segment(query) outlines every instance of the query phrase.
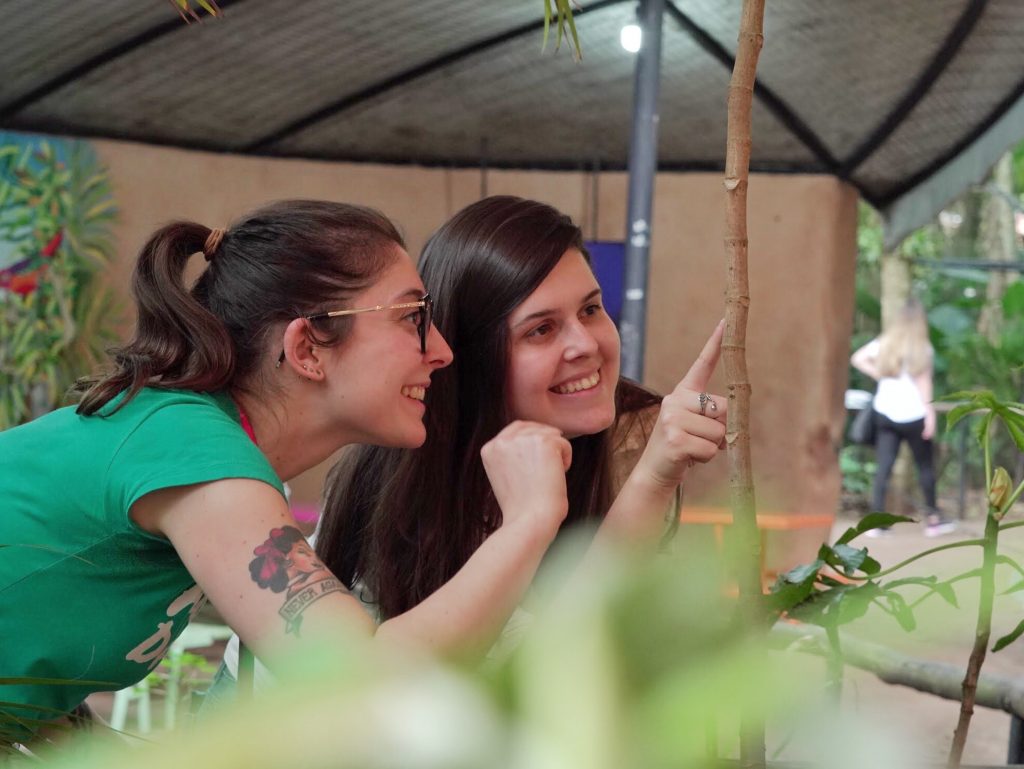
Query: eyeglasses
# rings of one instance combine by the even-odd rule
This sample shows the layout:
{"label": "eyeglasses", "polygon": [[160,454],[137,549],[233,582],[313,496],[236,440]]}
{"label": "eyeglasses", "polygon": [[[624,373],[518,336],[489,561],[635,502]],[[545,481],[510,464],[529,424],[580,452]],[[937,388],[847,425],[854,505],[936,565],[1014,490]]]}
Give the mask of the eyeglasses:
{"label": "eyeglasses", "polygon": [[[432,321],[433,309],[433,300],[429,293],[425,293],[418,301],[388,305],[379,305],[374,307],[339,310],[304,316],[306,320],[312,321],[378,311],[418,308],[417,327],[422,355],[426,353],[426,341]],[[283,361],[285,356],[283,349],[276,365],[279,367]]]}

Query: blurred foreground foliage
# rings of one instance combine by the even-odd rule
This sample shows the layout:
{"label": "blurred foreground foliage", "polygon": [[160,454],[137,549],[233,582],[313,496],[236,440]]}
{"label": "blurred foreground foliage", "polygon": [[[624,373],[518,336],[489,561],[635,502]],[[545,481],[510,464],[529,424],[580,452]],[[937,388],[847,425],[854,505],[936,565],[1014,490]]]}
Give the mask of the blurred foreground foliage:
{"label": "blurred foreground foliage", "polygon": [[[569,581],[557,562],[544,576],[556,595],[510,655],[475,666],[446,662],[359,638],[286,660],[279,668],[282,685],[164,737],[159,743],[128,744],[107,734],[56,749],[45,759],[54,769],[164,769],[215,767],[361,767],[467,767],[583,767],[590,769],[705,767],[734,756],[737,717],[741,707],[768,719],[787,735],[802,728],[823,744],[812,766],[899,766],[866,753],[880,742],[861,738],[852,722],[828,725],[820,714],[821,677],[807,673],[808,658],[802,654],[751,648],[735,625],[735,603],[720,553],[709,553],[703,558],[610,559],[585,580]],[[852,742],[839,756],[831,754],[839,739]],[[562,552],[566,564],[578,560]]]}

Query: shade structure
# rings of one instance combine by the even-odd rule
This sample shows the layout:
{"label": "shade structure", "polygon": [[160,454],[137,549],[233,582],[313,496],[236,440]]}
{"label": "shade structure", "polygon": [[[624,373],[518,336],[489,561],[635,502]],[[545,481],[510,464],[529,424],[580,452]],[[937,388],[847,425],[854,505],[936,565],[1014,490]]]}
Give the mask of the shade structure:
{"label": "shade structure", "polygon": [[[92,4],[59,0],[14,0],[5,6],[5,43],[0,52],[0,128],[125,139],[226,152],[336,160],[459,166],[622,169],[627,166],[634,58],[619,45],[619,29],[636,18],[634,0],[585,0],[575,16],[583,48],[582,62],[573,61],[567,49],[541,51],[542,0],[301,0],[222,0],[225,16],[186,26],[163,0],[104,0]],[[1024,1],[1012,0],[789,0],[769,3],[754,103],[752,171],[833,174],[848,181],[887,216],[889,243],[925,221],[967,185],[980,179],[996,157],[1024,136]],[[661,170],[712,170],[724,167],[727,91],[739,22],[740,0],[667,0],[664,29],[658,158]]]}

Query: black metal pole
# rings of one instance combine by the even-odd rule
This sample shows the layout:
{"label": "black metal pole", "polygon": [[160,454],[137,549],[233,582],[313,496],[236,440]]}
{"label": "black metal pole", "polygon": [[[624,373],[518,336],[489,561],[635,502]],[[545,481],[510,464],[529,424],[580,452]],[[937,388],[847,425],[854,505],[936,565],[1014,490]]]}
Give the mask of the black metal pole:
{"label": "black metal pole", "polygon": [[1011,718],[1007,764],[1014,765],[1024,763],[1024,720],[1016,714],[1011,714]]}
{"label": "black metal pole", "polygon": [[641,0],[638,13],[642,34],[641,48],[637,55],[632,132],[629,161],[628,204],[625,261],[624,298],[620,323],[622,342],[622,375],[640,381],[643,374],[651,221],[654,181],[657,164],[657,129],[659,119],[657,109],[660,74],[661,40],[664,0]]}

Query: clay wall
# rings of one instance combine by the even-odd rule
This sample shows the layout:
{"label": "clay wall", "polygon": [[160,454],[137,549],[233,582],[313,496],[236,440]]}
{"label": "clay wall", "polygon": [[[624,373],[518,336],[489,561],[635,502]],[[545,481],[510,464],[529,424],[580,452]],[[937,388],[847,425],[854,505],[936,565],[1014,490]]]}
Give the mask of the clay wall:
{"label": "clay wall", "polygon": [[[757,175],[750,183],[749,216],[751,302],[747,356],[753,391],[753,455],[759,509],[801,514],[834,512],[841,486],[836,456],[841,434],[852,316],[857,195],[853,189],[829,176]],[[93,145],[109,169],[120,214],[115,232],[117,249],[109,280],[125,298],[133,256],[150,231],[172,218],[185,217],[216,227],[271,199],[306,197],[356,202],[379,208],[400,225],[414,257],[432,230],[461,207],[486,194],[515,194],[550,202],[581,224],[588,239],[623,240],[625,228],[626,179],[624,173],[602,173],[596,181],[588,173],[456,170],[265,159],[201,153],[100,140]],[[724,310],[723,190],[719,174],[659,174],[656,184],[645,382],[662,393],[672,388],[691,363]],[[725,457],[713,466],[694,471],[686,489],[686,505],[728,505]],[[773,551],[783,544],[785,562],[811,554],[826,532],[820,527],[773,541]],[[326,464],[292,481],[295,503],[316,505]],[[724,393],[724,378],[720,370],[710,389]]]}

